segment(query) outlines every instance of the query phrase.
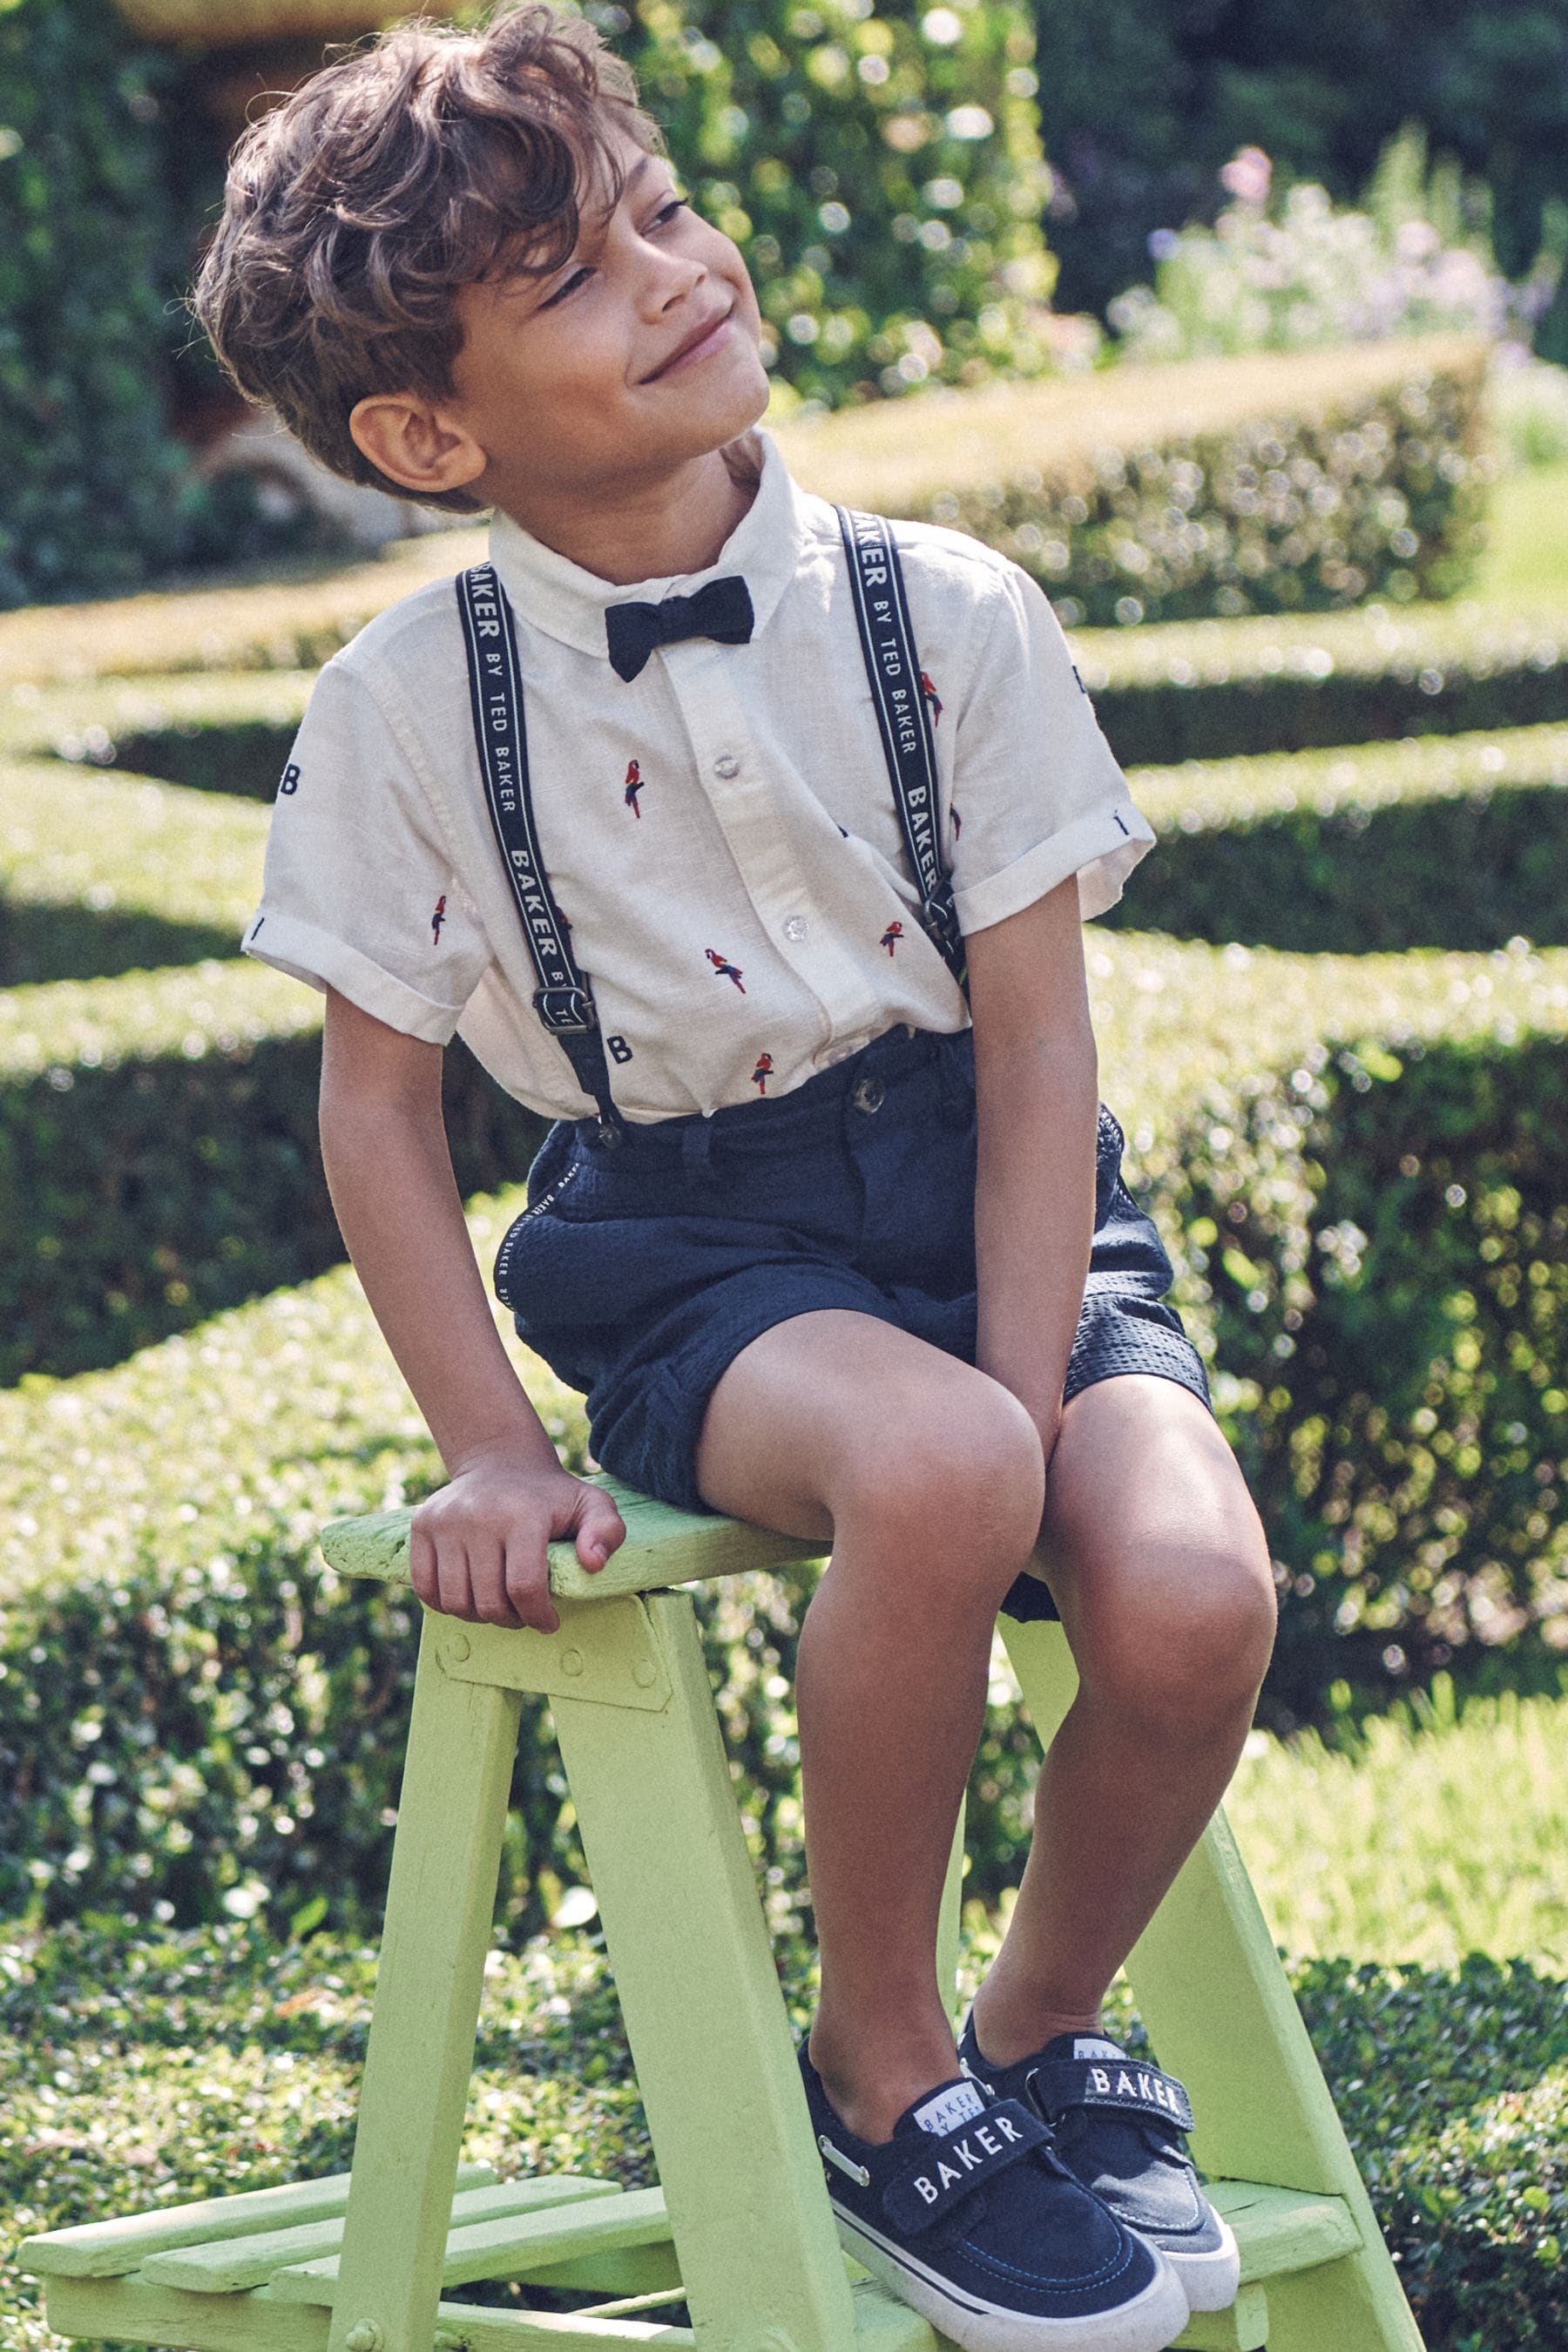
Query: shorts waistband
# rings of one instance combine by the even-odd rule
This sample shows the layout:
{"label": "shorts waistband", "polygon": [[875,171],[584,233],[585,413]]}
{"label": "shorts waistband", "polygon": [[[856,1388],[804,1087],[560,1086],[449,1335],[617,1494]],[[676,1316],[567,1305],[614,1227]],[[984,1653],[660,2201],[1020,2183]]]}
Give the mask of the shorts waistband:
{"label": "shorts waistband", "polygon": [[607,1150],[593,1141],[597,1123],[589,1118],[575,1123],[578,1139],[608,1165],[626,1169],[690,1160],[692,1140],[700,1138],[727,1150],[777,1150],[796,1130],[837,1114],[844,1099],[872,1077],[886,1087],[967,1049],[968,1027],[951,1033],[912,1030],[901,1023],[841,1062],[817,1073],[784,1095],[722,1108],[711,1115],[692,1114],[626,1128],[622,1143]]}

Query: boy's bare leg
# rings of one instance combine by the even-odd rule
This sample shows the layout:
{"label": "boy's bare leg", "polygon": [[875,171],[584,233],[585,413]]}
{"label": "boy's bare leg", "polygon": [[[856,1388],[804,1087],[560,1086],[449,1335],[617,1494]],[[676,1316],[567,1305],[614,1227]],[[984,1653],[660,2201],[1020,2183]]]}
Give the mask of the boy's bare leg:
{"label": "boy's bare leg", "polygon": [[1033,1845],[1003,1949],[975,2000],[974,2025],[983,2053],[1001,2066],[1030,2053],[1057,2032],[1096,2030],[1105,1990],[1222,1798],[1252,1722],[1255,1699],[1271,1649],[1277,1611],[1266,1540],[1235,1460],[1205,1408],[1176,1383],[1149,1375],[1124,1375],[1084,1390],[1066,1407],[1051,1468],[1043,1538],[1050,1581],[1079,1674],[1079,1691],[1052,1745],[1037,1782]]}
{"label": "boy's bare leg", "polygon": [[959,2071],[934,1969],[940,1899],[957,1811],[984,1717],[993,1624],[999,1601],[1033,1548],[1043,1504],[1041,1442],[1023,1406],[989,1377],[873,1318],[830,1309],[779,1324],[742,1351],[717,1385],[696,1462],[700,1489],[712,1507],[787,1531],[832,1540],[833,1555],[802,1628],[796,1684],[809,1873],[823,1978],[811,2051],[837,2111],[858,2137],[882,2141],[910,2103]]}

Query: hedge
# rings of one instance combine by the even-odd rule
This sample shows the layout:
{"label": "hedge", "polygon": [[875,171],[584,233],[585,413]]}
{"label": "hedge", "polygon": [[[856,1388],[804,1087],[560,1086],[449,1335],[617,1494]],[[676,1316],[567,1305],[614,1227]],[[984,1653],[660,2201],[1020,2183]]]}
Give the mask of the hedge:
{"label": "hedge", "polygon": [[795,472],[811,490],[880,511],[964,528],[1013,557],[1048,589],[1065,623],[1109,624],[1351,606],[1374,594],[1401,600],[1453,593],[1472,570],[1492,461],[1484,445],[1485,347],[1436,338],[1429,341],[1112,370],[1081,378],[927,398],[911,408],[847,411],[783,436]]}
{"label": "hedge", "polygon": [[1160,627],[1077,633],[1073,641],[1079,667],[1113,749],[1125,764],[1215,759],[1568,720],[1568,611],[1501,617],[1466,603],[1394,614],[1374,604],[1353,614],[1168,624]]}
{"label": "hedge", "polygon": [[[1564,1453],[1563,1398],[1549,1373],[1568,1272],[1561,1126],[1553,1108],[1568,1029],[1568,955],[1305,959],[1106,936],[1091,947],[1107,1094],[1129,1128],[1129,1166],[1187,1260],[1180,1294],[1214,1366],[1216,1401],[1267,1507],[1288,1591],[1262,1720],[1279,1728],[1363,1709],[1446,1664],[1463,1688],[1555,1675],[1564,1622],[1560,1551],[1534,1467]],[[439,1471],[350,1276],[342,1269],[302,1290],[282,1291],[105,1371],[0,1395],[0,1909],[38,1894],[50,1910],[171,1901],[184,1918],[210,1916],[239,1877],[300,1901],[324,1885],[353,1925],[378,1881],[391,1788],[386,1711],[405,1704],[412,1657],[405,1607],[307,1571],[314,1526],[424,1490]],[[30,1064],[77,1081],[39,1099],[79,1118],[89,1073],[58,1057],[69,1043],[112,1061],[113,1033],[86,1025],[89,1003],[162,1024],[144,1112],[141,1202],[125,1204],[114,1239],[142,1288],[138,1315],[195,1321],[200,1280],[272,1286],[279,1252],[338,1254],[324,1198],[281,1161],[305,1153],[312,1117],[313,1000],[271,973],[217,967],[142,982],[13,992],[0,1012],[31,1006]],[[786,1911],[798,1895],[798,1826],[789,1691],[800,1583],[748,1579],[708,1602],[711,1655],[758,1843]],[[274,1079],[272,1149],[227,1164],[238,1265],[191,1251],[191,1298],[159,1299],[156,1250],[187,1247],[190,1140],[222,1117],[229,1089],[270,1070],[254,1024],[295,1007],[293,1089]],[[1016,1718],[995,1717],[982,1743],[972,1885],[994,1896],[1016,1865],[1033,1748]],[[16,1190],[15,1262],[35,1265],[43,1213],[77,1222],[37,1299],[76,1306],[75,1346],[107,1345],[89,1197]],[[516,1906],[531,1926],[548,1911],[549,1875],[573,1870],[571,1825],[535,1727],[519,1763]],[[1380,1389],[1410,1401],[1409,1422],[1373,1427],[1352,1381],[1334,1407],[1350,1434],[1331,1453],[1316,1432],[1336,1365],[1358,1363],[1355,1217],[1385,1257],[1364,1256],[1390,1306],[1373,1327]],[[581,1409],[534,1368],[530,1377],[571,1458],[581,1459]],[[1432,1270],[1478,1260],[1489,1269],[1469,1309]],[[101,1112],[71,1130],[71,1149],[119,1162]],[[518,1194],[475,1208],[482,1263]],[[1410,1215],[1411,1239],[1363,1206],[1363,1192]],[[1447,1204],[1459,1185],[1477,1201],[1475,1233]],[[168,1047],[181,1025],[205,1057],[184,1065]],[[1382,1160],[1395,1144],[1421,1171],[1391,1178]],[[1414,1074],[1401,1091],[1391,1039]]]}
{"label": "hedge", "polygon": [[[34,1370],[63,1374],[110,1362],[224,1307],[320,1272],[343,1255],[320,1163],[316,1106],[321,1000],[285,976],[240,961],[0,992],[0,1223],[10,1243],[0,1268],[0,1381]],[[538,1144],[542,1123],[493,1087],[460,1045],[446,1058],[445,1102],[455,1167],[464,1193],[519,1177]]]}
{"label": "hedge", "polygon": [[1160,835],[1160,847],[1136,870],[1110,921],[1114,928],[1153,929],[1220,942],[1236,939],[1296,951],[1395,950],[1416,945],[1484,950],[1521,936],[1539,944],[1568,944],[1568,729],[1546,727],[1478,736],[1431,738],[1337,753],[1302,753],[1133,772],[1132,793]]}
{"label": "hedge", "polygon": [[[9,2215],[6,2240],[85,2220],[347,2168],[374,1974],[374,1950],[326,1933],[282,1943],[252,1926],[151,1933],[104,1918],[35,1935],[13,1930],[0,1949],[0,2061],[6,2114],[0,2126],[0,2190]],[[1568,2325],[1568,2284],[1560,2252],[1568,2198],[1568,2037],[1561,1981],[1476,1955],[1455,1969],[1421,1969],[1329,1959],[1288,1959],[1288,1972],[1430,2352],[1556,2352]],[[651,2151],[609,1973],[597,1938],[560,1933],[495,1955],[487,1972],[463,2158],[491,2163],[501,2176],[572,2168],[639,2186],[654,2179]],[[51,2352],[37,2283],[14,2277],[0,2318],[5,2352]],[[813,1997],[810,1954],[797,1938],[778,1948],[786,2010],[797,2033],[808,2026]],[[1120,1984],[1108,2005],[1107,2023],[1141,2056],[1149,2044]],[[984,1948],[969,1947],[963,1973],[971,1986]],[[516,2290],[489,2287],[488,2300],[514,2304]]]}
{"label": "hedge", "polygon": [[0,767],[0,986],[100,977],[126,971],[232,955],[259,893],[266,819],[258,809],[231,809],[204,793],[151,781],[62,772],[58,763],[9,761]]}

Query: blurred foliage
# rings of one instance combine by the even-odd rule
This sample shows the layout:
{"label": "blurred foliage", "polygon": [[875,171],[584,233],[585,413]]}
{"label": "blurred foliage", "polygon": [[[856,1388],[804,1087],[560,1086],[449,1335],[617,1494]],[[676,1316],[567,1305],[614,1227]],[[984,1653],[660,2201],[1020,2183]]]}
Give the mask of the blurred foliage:
{"label": "blurred foliage", "polygon": [[1156,231],[1149,242],[1157,265],[1154,288],[1137,284],[1113,298],[1107,314],[1120,339],[1115,356],[1152,360],[1323,346],[1447,332],[1500,336],[1509,317],[1510,290],[1496,271],[1486,238],[1467,228],[1456,174],[1439,168],[1428,184],[1424,140],[1413,130],[1389,142],[1361,211],[1337,207],[1321,184],[1300,181],[1271,201],[1272,162],[1258,147],[1244,148],[1220,173],[1232,199],[1212,226]]}
{"label": "blurred foliage", "polygon": [[1521,936],[1538,945],[1568,945],[1568,904],[1561,880],[1568,860],[1568,729],[1545,727],[1392,744],[1135,771],[1130,781],[1139,805],[1155,825],[1161,847],[1132,874],[1121,904],[1104,919],[1112,928],[1152,929],[1223,943],[1236,939],[1297,952],[1357,953],[1425,946],[1472,950],[1500,948]]}
{"label": "blurred foliage", "polygon": [[[1112,5],[1084,9],[1069,0],[1036,0],[1043,135],[1058,184],[1046,225],[1061,266],[1060,306],[1102,311],[1114,295],[1146,274],[1149,234],[1212,216],[1223,199],[1216,174],[1239,146],[1258,144],[1293,177],[1320,182],[1342,204],[1361,195],[1387,142],[1411,122],[1423,128],[1431,148],[1488,190],[1487,226],[1502,272],[1516,282],[1568,241],[1568,0],[1436,0],[1417,10],[1403,0],[1337,0],[1306,10],[1287,0],[1258,0],[1243,9],[1183,0],[1112,0]],[[1568,360],[1568,281],[1559,281],[1554,301],[1537,329],[1537,349],[1548,359]]]}
{"label": "blurred foliage", "polygon": [[108,0],[16,0],[0,13],[0,606],[111,593],[167,568],[231,561],[278,543],[247,483],[198,484],[166,425],[173,354],[181,329],[171,305],[187,266],[183,214],[169,187],[166,125],[178,69],[173,57],[135,44]]}
{"label": "blurred foliage", "polygon": [[1040,581],[1067,627],[1352,606],[1373,594],[1401,602],[1455,593],[1474,570],[1492,469],[1484,423],[1485,345],[1469,340],[1436,339],[1293,357],[1262,354],[1171,367],[1113,369],[1079,384],[1000,387],[963,401],[918,403],[909,421],[871,411],[830,417],[791,437],[790,457],[808,488],[844,497],[859,476],[865,500],[885,512],[962,529],[998,548]]}
{"label": "blurred foliage", "polygon": [[634,13],[591,0],[585,11],[629,61],[702,210],[741,245],[760,293],[770,366],[793,394],[833,406],[852,396],[901,395],[925,381],[976,383],[994,373],[1036,373],[1047,361],[1029,322],[1053,282],[1038,222],[1047,184],[1037,135],[1033,30],[1026,0],[965,0],[951,8],[912,0],[636,0]]}
{"label": "blurred foliage", "polygon": [[[2,2253],[24,2233],[347,2169],[374,1984],[374,1951],[326,1933],[284,1941],[250,1925],[160,1932],[98,1916],[40,1934],[13,1928],[0,1946],[0,2192],[8,2220]],[[1561,2250],[1568,2149],[1568,2042],[1560,1981],[1475,1955],[1453,1969],[1356,1966],[1341,1959],[1293,1959],[1289,1976],[1431,2352],[1556,2352],[1568,2317]],[[495,1956],[486,1976],[463,2159],[490,2163],[502,2178],[570,2168],[639,2187],[654,2178],[647,2132],[601,1938],[564,1932]],[[8,2269],[0,2334],[4,2352],[50,2352],[37,2286]],[[810,1953],[793,1937],[777,1948],[786,2013],[797,2033],[809,2024],[813,1993]],[[1149,2044],[1121,1985],[1108,2002],[1107,2026],[1142,2057]],[[969,1983],[994,1941],[983,1935],[964,1955]],[[516,2291],[500,2287],[486,2297],[516,2308]]]}
{"label": "blurred foliage", "polygon": [[[30,1370],[59,1375],[110,1363],[221,1308],[338,1263],[342,1248],[321,1164],[317,1128],[321,1000],[276,974],[256,987],[255,969],[235,961],[0,994],[0,1222],[11,1243],[0,1269],[0,1379],[10,1383]],[[444,1103],[458,1181],[464,1193],[500,1183],[525,1165],[543,1129],[541,1120],[493,1085],[459,1045],[445,1058]]]}
{"label": "blurred foliage", "polygon": [[1469,1688],[1551,1686],[1568,1632],[1568,1524],[1561,1502],[1568,1470],[1568,1174],[1561,1109],[1568,1067],[1560,1038],[1526,1038],[1501,1047],[1389,1038],[1309,1055],[1296,1070],[1237,1087],[1226,1114],[1184,1139],[1180,1204],[1187,1247],[1184,1291],[1211,1319],[1217,1359],[1240,1384],[1226,1420],[1289,1596],[1265,1690],[1263,1721],[1283,1727],[1314,1718],[1335,1681],[1365,1705],[1449,1665]]}

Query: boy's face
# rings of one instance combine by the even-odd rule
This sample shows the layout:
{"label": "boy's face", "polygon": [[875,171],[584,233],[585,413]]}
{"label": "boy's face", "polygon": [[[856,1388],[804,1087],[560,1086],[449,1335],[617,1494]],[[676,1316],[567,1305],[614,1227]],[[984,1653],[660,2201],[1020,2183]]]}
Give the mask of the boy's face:
{"label": "boy's face", "polygon": [[524,276],[462,288],[455,305],[464,340],[453,369],[458,399],[440,404],[486,453],[486,468],[471,487],[506,511],[527,510],[531,495],[583,494],[657,478],[732,440],[758,419],[767,403],[768,383],[758,354],[760,319],[754,292],[737,247],[677,196],[669,164],[626,142],[622,158],[626,175],[619,201],[606,211],[603,194],[584,200],[579,240],[570,259],[546,278]]}

